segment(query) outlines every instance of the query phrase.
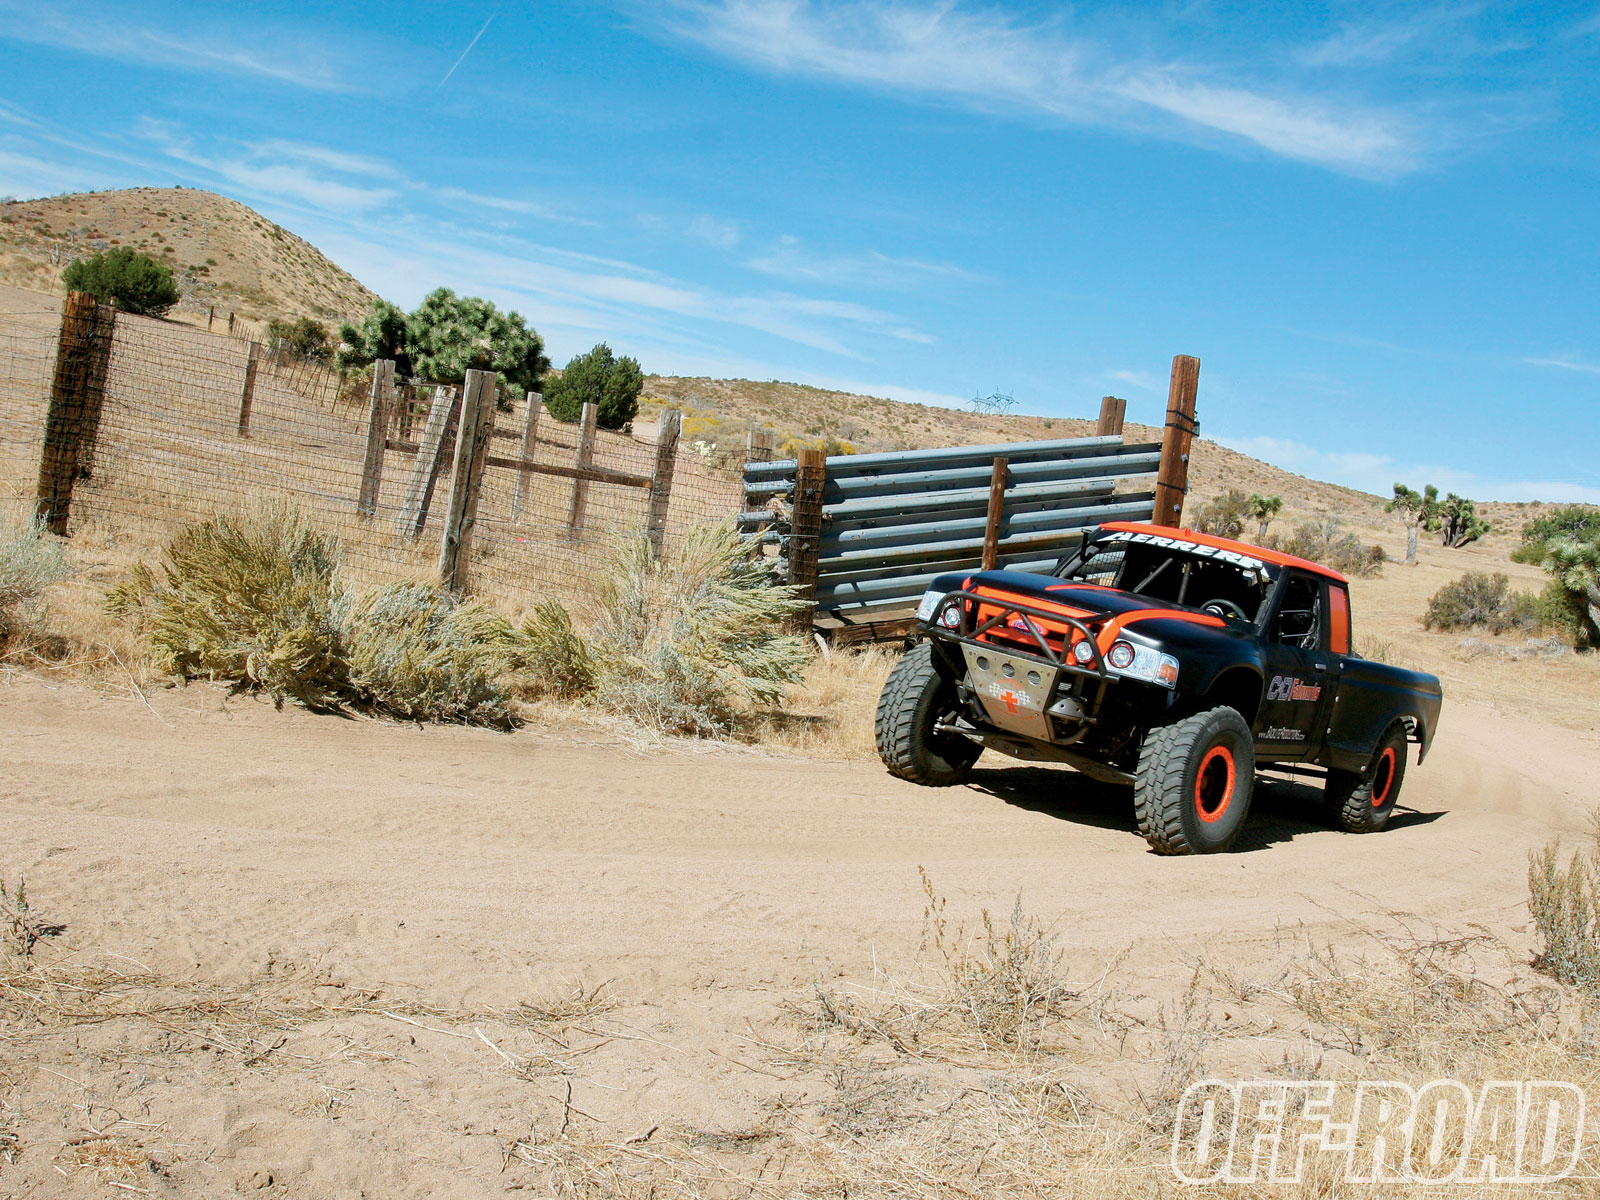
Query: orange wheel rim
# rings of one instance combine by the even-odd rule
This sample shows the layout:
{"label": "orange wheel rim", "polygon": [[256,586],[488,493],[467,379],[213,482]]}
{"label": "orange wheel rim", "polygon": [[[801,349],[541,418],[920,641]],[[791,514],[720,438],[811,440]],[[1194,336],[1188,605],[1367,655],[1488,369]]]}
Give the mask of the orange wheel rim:
{"label": "orange wheel rim", "polygon": [[1381,808],[1387,803],[1393,790],[1396,765],[1396,752],[1393,745],[1385,748],[1375,768],[1371,792],[1371,803],[1373,808]]}
{"label": "orange wheel rim", "polygon": [[1211,748],[1203,758],[1196,775],[1194,798],[1196,813],[1203,822],[1212,823],[1218,821],[1230,807],[1236,784],[1236,766],[1231,750],[1227,746],[1219,745]]}

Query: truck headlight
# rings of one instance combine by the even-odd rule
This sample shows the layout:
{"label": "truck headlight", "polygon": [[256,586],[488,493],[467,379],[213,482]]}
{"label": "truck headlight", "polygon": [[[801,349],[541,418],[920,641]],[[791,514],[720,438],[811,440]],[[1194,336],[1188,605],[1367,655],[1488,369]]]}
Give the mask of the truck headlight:
{"label": "truck headlight", "polygon": [[1126,640],[1117,640],[1107,653],[1105,659],[1108,670],[1115,674],[1169,688],[1176,688],[1179,664],[1177,659],[1152,647],[1140,646]]}
{"label": "truck headlight", "polygon": [[920,623],[925,623],[931,619],[939,603],[948,593],[942,591],[930,589],[924,593],[915,614],[916,620]]}

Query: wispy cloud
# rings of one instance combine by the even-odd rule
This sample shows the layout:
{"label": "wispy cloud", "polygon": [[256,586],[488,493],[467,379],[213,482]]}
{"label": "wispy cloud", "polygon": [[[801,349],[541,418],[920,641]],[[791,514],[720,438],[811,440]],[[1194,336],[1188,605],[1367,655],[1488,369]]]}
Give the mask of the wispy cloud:
{"label": "wispy cloud", "polygon": [[329,55],[304,36],[290,37],[259,26],[252,29],[248,47],[242,45],[236,25],[198,33],[191,22],[182,33],[134,22],[113,12],[81,5],[0,3],[0,38],[40,45],[152,67],[230,75],[244,74],[318,91],[355,91]]}
{"label": "wispy cloud", "polygon": [[565,214],[535,201],[476,192],[453,186],[436,186],[411,178],[392,163],[371,156],[347,153],[311,143],[282,139],[228,144],[221,148],[200,148],[185,131],[169,122],[146,119],[136,125],[137,136],[171,158],[210,173],[229,184],[254,194],[285,198],[319,210],[350,213],[367,212],[390,205],[404,196],[427,197],[453,208],[463,206],[576,225],[594,225],[593,221]]}
{"label": "wispy cloud", "polygon": [[1388,456],[1366,452],[1329,451],[1287,439],[1266,436],[1220,437],[1214,439],[1233,450],[1311,478],[1324,479],[1374,494],[1389,496],[1394,482],[1427,483],[1480,500],[1600,503],[1600,487],[1562,482],[1495,479],[1437,464],[1404,462]]}
{"label": "wispy cloud", "polygon": [[952,264],[888,255],[876,250],[857,253],[821,253],[808,248],[796,237],[784,235],[767,251],[748,260],[745,265],[755,270],[792,282],[807,282],[836,286],[883,288],[891,289],[913,287],[937,277],[968,280],[974,276]]}
{"label": "wispy cloud", "polygon": [[729,250],[736,246],[742,239],[742,232],[738,224],[703,214],[696,217],[690,222],[686,232],[693,239],[718,249]]}
{"label": "wispy cloud", "polygon": [[[211,173],[234,186],[255,194],[287,198],[324,211],[362,212],[381,207],[398,197],[397,176],[386,169],[375,170],[373,162],[291,142],[271,141],[243,147],[236,152],[222,153],[201,149],[183,132],[167,122],[144,120],[137,127],[138,135],[170,158]],[[388,181],[374,185],[373,178]]]}
{"label": "wispy cloud", "polygon": [[1600,375],[1600,364],[1588,362],[1579,355],[1554,355],[1546,357],[1530,357],[1523,360],[1526,364],[1585,374]]}
{"label": "wispy cloud", "polygon": [[1232,135],[1281,156],[1353,173],[1397,173],[1415,165],[1424,149],[1407,119],[1397,111],[1286,93],[1273,93],[1230,81],[1202,63],[1144,61],[1063,31],[1062,22],[1028,25],[996,11],[969,10],[953,3],[917,4],[880,0],[844,5],[817,0],[677,0],[669,29],[723,55],[763,68],[961,102],[984,109],[1021,111],[1073,123],[1136,129],[1190,139]]}
{"label": "wispy cloud", "polygon": [[1165,390],[1167,384],[1156,376],[1144,371],[1121,369],[1114,369],[1106,372],[1104,378],[1112,384],[1124,384],[1143,391],[1154,392]]}

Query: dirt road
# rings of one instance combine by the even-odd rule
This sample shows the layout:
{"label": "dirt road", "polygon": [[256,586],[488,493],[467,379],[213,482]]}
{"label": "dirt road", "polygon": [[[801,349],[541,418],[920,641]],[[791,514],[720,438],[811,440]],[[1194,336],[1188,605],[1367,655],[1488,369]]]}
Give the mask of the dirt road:
{"label": "dirt road", "polygon": [[1582,735],[1527,728],[1485,711],[1449,704],[1432,756],[1408,774],[1400,818],[1381,836],[1340,835],[1317,823],[1312,787],[1263,786],[1239,853],[1174,861],[1149,854],[1134,828],[1127,794],[1066,772],[983,759],[970,787],[928,791],[890,779],[875,762],[816,763],[716,748],[635,751],[602,731],[526,729],[514,735],[322,718],[201,687],[157,692],[157,714],[133,703],[21,681],[0,693],[0,842],[5,876],[28,875],[42,901],[73,929],[157,966],[250,972],[266,957],[325,963],[360,980],[421,986],[443,1003],[501,1003],[526,987],[530,973],[739,981],[810,976],[819,960],[856,965],[874,950],[914,944],[921,922],[920,865],[958,907],[1005,907],[1020,890],[1029,909],[1059,923],[1068,946],[1105,951],[1131,942],[1160,958],[1260,934],[1288,921],[1324,922],[1371,902],[1448,922],[1520,922],[1528,851],[1558,833],[1583,831],[1600,754]]}
{"label": "dirt road", "polygon": [[[1127,795],[1064,772],[983,760],[970,787],[932,792],[891,780],[874,762],[814,762],[704,746],[640,752],[599,728],[527,729],[513,735],[316,717],[201,686],[152,693],[152,707],[14,675],[0,693],[0,878],[27,877],[36,911],[66,926],[60,942],[126,956],[160,976],[242,986],[280,964],[446,1009],[495,1011],[565,980],[613,980],[616,993],[670,1014],[650,1037],[681,1044],[652,1063],[622,1062],[578,1102],[619,1127],[645,1119],[735,1124],[754,1090],[681,1057],[692,1043],[710,1054],[817,978],[867,975],[874,961],[909,962],[923,926],[922,866],[959,915],[1009,909],[1014,897],[1059,930],[1067,959],[1083,975],[1128,948],[1121,971],[1151,993],[1176,988],[1199,951],[1245,962],[1281,928],[1300,922],[1337,932],[1342,915],[1403,909],[1455,929],[1476,921],[1505,932],[1525,921],[1527,851],[1556,835],[1584,832],[1600,755],[1591,735],[1533,728],[1480,709],[1450,703],[1430,760],[1407,776],[1402,815],[1386,834],[1356,838],[1316,823],[1311,789],[1282,783],[1262,788],[1239,852],[1190,860],[1154,857],[1134,829]],[[371,1170],[391,1111],[372,1106],[337,1127],[363,1149],[341,1175],[316,1154],[322,1127],[302,1116],[244,1143],[201,1124],[169,1157],[206,1163],[205,1187],[245,1184],[258,1160],[303,1180],[303,1194],[336,1194]],[[394,1177],[393,1194],[441,1191],[454,1172],[493,1171],[470,1165]],[[10,1073],[59,1090],[64,1121],[76,1093],[23,1065]],[[177,1091],[145,1123],[178,1120]],[[55,1073],[83,1080],[66,1050]]]}

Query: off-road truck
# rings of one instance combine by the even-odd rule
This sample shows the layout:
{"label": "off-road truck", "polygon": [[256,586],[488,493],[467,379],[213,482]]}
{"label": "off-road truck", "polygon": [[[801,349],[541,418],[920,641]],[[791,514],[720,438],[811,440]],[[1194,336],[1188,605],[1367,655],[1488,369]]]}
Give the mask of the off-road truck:
{"label": "off-road truck", "polygon": [[1421,762],[1435,733],[1443,696],[1438,678],[1364,659],[1352,651],[1349,587],[1339,572],[1294,556],[1192,531],[1112,522],[1093,529],[1050,575],[1002,571],[944,574],[933,581],[917,609],[917,641],[889,675],[876,714],[876,747],[891,773],[919,784],[942,787],[962,782],[985,747],[1025,760],[1063,762],[1098,780],[1131,785],[1139,830],[1160,854],[1206,853],[1227,849],[1246,820],[1257,768],[1324,776],[1327,807],[1335,822],[1352,833],[1381,830],[1394,812],[1412,742]]}

